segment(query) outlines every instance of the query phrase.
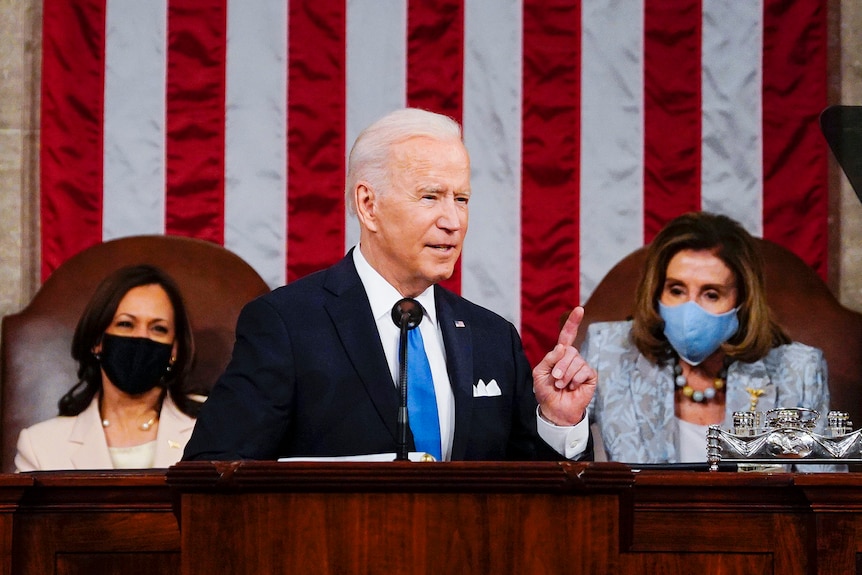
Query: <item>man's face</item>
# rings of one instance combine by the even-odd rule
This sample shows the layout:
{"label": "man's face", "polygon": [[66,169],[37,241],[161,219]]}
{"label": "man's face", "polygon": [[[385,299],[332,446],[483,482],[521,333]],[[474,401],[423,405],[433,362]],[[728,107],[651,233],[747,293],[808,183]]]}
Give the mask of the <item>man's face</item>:
{"label": "man's face", "polygon": [[451,276],[461,251],[468,224],[468,203],[470,195],[470,170],[468,153],[459,139],[440,141],[418,136],[402,143],[392,150],[389,186],[384,190],[367,190],[365,198],[359,193],[360,217],[363,223],[363,253],[375,269],[405,296],[416,296],[429,286]]}

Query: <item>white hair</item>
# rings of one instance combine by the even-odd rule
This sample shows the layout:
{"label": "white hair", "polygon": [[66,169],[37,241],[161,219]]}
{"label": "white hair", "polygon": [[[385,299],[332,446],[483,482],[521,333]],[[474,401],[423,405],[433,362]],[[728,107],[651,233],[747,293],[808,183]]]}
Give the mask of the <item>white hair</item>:
{"label": "white hair", "polygon": [[389,183],[390,153],[392,147],[405,141],[417,137],[426,137],[436,140],[461,139],[461,127],[457,122],[447,116],[416,108],[403,108],[390,113],[373,123],[361,132],[352,146],[348,159],[345,193],[346,207],[350,213],[356,214],[353,191],[357,182],[366,181],[377,189],[378,193],[382,193]]}

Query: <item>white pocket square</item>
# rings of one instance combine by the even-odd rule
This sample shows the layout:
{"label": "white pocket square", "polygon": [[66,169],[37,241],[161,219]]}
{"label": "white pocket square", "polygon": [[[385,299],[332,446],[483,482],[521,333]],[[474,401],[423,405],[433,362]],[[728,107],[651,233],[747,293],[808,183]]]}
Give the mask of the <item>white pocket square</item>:
{"label": "white pocket square", "polygon": [[478,382],[473,388],[473,397],[493,397],[501,395],[501,391],[495,379],[491,379],[487,384],[480,378]]}

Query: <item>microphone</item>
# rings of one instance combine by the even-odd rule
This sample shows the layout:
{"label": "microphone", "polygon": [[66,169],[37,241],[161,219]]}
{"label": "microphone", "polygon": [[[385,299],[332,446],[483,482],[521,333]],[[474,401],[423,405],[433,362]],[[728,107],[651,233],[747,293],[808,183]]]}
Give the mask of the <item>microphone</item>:
{"label": "microphone", "polygon": [[420,303],[414,299],[410,298],[404,298],[396,303],[393,307],[391,314],[392,319],[396,326],[400,327],[407,326],[408,331],[418,326],[422,319],[424,314],[423,309]]}
{"label": "microphone", "polygon": [[400,400],[397,420],[398,432],[398,447],[395,461],[404,461],[409,460],[409,450],[407,444],[407,433],[409,426],[407,402],[407,332],[420,324],[424,314],[421,304],[413,298],[404,298],[394,305],[391,314],[392,320],[400,329],[400,345],[399,382]]}

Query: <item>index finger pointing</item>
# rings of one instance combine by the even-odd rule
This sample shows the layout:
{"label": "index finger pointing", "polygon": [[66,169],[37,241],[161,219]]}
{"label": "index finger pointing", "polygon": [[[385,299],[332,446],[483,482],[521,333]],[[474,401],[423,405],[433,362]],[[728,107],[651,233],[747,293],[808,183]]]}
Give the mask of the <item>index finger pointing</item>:
{"label": "index finger pointing", "polygon": [[561,344],[567,347],[573,345],[574,342],[577,336],[579,327],[584,315],[584,308],[578,305],[569,315],[559,335],[558,344]]}

